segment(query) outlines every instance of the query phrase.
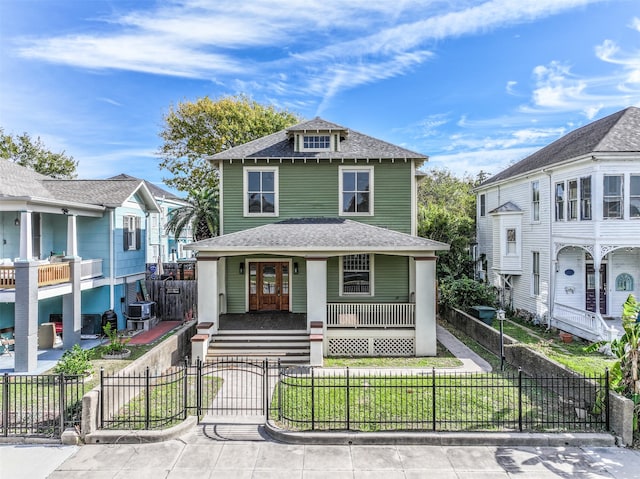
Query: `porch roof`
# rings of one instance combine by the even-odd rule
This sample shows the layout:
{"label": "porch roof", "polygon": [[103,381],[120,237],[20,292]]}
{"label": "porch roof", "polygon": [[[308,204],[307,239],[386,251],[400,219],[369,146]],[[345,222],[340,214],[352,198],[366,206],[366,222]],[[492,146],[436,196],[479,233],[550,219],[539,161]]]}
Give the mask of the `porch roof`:
{"label": "porch roof", "polygon": [[303,255],[322,254],[346,254],[366,252],[396,255],[422,255],[432,252],[450,249],[447,244],[343,218],[299,218],[285,220],[188,244],[184,248],[202,252],[210,252],[222,255],[228,255],[259,252],[266,253],[298,253]]}

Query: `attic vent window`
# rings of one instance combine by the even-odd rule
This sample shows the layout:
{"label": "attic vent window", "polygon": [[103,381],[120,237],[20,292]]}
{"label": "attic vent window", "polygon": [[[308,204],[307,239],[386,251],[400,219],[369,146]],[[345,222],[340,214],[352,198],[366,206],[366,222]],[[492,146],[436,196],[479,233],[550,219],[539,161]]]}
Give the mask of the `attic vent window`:
{"label": "attic vent window", "polygon": [[303,138],[303,148],[306,150],[330,150],[330,135],[305,135]]}

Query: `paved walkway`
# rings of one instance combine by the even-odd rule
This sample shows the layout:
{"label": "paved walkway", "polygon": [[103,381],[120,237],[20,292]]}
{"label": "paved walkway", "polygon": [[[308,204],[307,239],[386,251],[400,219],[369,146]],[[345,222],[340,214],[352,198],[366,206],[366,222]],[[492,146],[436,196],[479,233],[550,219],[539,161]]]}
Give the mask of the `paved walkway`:
{"label": "paved walkway", "polygon": [[[292,445],[279,443],[263,437],[259,426],[244,426],[244,431],[252,431],[253,436],[218,434],[220,425],[204,424],[178,439],[160,443],[129,445],[87,445],[80,447],[0,446],[0,462],[2,466],[2,477],[37,479],[112,478],[116,479],[211,478],[258,478],[313,479],[317,478],[346,479],[382,478],[387,479],[437,478],[442,479],[545,479],[553,478],[608,479],[640,479],[640,452],[616,447],[559,447],[433,446],[409,445]],[[57,462],[50,457],[58,453]]]}

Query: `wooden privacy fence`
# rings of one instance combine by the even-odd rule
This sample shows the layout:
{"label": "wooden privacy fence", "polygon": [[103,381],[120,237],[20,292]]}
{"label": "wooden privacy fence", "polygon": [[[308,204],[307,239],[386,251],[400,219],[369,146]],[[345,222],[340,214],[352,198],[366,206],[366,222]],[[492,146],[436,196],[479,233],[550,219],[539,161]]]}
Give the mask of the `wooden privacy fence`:
{"label": "wooden privacy fence", "polygon": [[197,281],[187,280],[174,280],[167,279],[163,280],[146,280],[145,285],[151,301],[156,302],[156,315],[161,320],[178,320],[193,319],[196,317],[197,299]]}

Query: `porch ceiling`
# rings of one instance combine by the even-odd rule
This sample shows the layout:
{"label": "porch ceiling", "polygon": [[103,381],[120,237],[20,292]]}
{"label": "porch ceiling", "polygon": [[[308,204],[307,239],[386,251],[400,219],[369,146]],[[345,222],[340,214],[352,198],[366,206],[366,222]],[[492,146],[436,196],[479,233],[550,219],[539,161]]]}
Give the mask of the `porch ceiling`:
{"label": "porch ceiling", "polygon": [[337,218],[300,218],[286,220],[200,241],[186,246],[185,248],[201,252],[211,252],[220,255],[236,255],[246,253],[266,252],[280,254],[294,254],[310,256],[315,254],[336,255],[360,252],[380,253],[393,255],[418,256],[449,249],[447,244],[347,219]]}

